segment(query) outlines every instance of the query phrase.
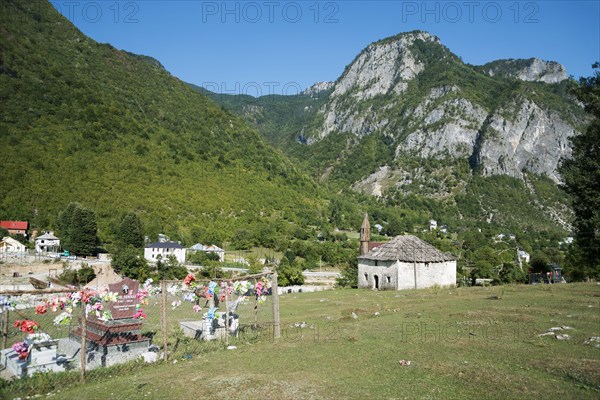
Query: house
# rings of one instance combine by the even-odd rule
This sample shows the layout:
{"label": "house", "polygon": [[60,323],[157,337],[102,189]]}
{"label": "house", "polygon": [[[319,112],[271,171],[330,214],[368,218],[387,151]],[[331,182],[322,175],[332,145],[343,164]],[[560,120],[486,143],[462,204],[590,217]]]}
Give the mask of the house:
{"label": "house", "polygon": [[11,235],[21,234],[26,236],[27,234],[28,226],[28,222],[26,221],[0,221],[0,228],[6,229]]}
{"label": "house", "polygon": [[519,259],[525,262],[529,263],[530,261],[530,254],[527,252],[523,250],[518,250],[518,255]]}
{"label": "house", "polygon": [[430,220],[429,221],[429,230],[432,231],[437,229],[437,221],[432,219]]}
{"label": "house", "polygon": [[7,236],[0,240],[0,253],[22,253],[26,252],[26,246],[21,243],[15,239]]}
{"label": "house", "polygon": [[215,245],[204,245],[200,243],[198,243],[193,246],[189,248],[189,251],[201,251],[207,253],[212,253],[216,254],[219,258],[220,263],[225,261],[225,250]]}
{"label": "house", "polygon": [[60,248],[60,239],[55,236],[52,231],[48,231],[35,239],[35,249],[37,253],[44,252],[57,252]]}
{"label": "house", "polygon": [[358,257],[358,287],[363,288],[370,288],[378,290],[395,290],[425,288],[436,286],[451,286],[456,284],[456,258],[449,254],[444,253],[431,245],[412,235],[397,236],[390,241],[375,248],[369,252]]}
{"label": "house", "polygon": [[166,260],[170,255],[174,255],[178,262],[183,264],[185,261],[186,250],[185,247],[178,243],[172,242],[158,242],[154,243],[151,243],[145,246],[144,251],[144,258],[150,262],[155,262],[159,259]]}

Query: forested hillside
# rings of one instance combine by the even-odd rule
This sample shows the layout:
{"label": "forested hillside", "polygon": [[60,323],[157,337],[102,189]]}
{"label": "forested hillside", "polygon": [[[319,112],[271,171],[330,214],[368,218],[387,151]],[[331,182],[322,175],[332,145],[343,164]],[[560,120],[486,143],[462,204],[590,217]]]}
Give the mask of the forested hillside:
{"label": "forested hillside", "polygon": [[156,60],[119,50],[86,37],[44,0],[26,1],[4,0],[0,19],[0,135],[2,139],[1,166],[0,214],[6,219],[29,219],[36,228],[52,227],[60,210],[73,200],[96,210],[102,239],[110,238],[111,229],[127,211],[139,213],[149,234],[165,232],[178,239],[189,239],[192,230],[225,239],[240,225],[267,225],[273,220],[302,221],[303,226],[318,219],[321,206],[319,191],[313,181],[301,173],[242,120],[171,75]]}

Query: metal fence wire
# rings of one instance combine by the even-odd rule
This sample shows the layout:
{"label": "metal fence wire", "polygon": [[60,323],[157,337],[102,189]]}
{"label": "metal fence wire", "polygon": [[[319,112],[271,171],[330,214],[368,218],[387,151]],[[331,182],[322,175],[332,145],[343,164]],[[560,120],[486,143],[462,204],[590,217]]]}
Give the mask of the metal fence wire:
{"label": "metal fence wire", "polygon": [[[50,293],[48,289],[17,295],[2,293],[3,305],[1,309],[0,328],[3,353],[2,366],[6,368],[6,357],[12,346],[25,340],[27,333],[17,326],[17,321],[30,320],[39,324],[35,333],[46,334],[57,344],[56,359],[63,363],[64,371],[80,371],[71,375],[73,382],[86,380],[98,374],[115,373],[137,370],[150,362],[193,358],[198,355],[245,343],[275,340],[280,334],[276,272],[229,279],[195,282],[193,291],[189,291],[189,281],[163,281],[153,287],[136,308],[136,313],[142,318],[110,321],[105,324],[113,327],[109,335],[104,331],[105,327],[89,309],[86,317],[83,308],[73,310],[71,320],[58,324],[62,309],[55,312],[36,313],[36,306],[48,304],[50,297],[63,296],[67,293]],[[211,296],[207,296],[205,292],[210,285],[220,288]],[[63,383],[68,383],[68,378],[63,377]],[[260,281],[258,295],[256,288]]]}

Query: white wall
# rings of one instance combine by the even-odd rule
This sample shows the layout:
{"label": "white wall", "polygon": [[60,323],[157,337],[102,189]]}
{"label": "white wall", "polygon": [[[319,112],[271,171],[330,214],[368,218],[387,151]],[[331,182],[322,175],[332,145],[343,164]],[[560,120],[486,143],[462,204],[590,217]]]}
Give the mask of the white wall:
{"label": "white wall", "polygon": [[186,249],[184,248],[179,249],[169,248],[144,248],[144,258],[150,262],[157,262],[159,254],[164,262],[170,255],[174,255],[179,263],[184,264],[185,260]]}
{"label": "white wall", "polygon": [[[358,286],[361,288],[374,288],[376,275],[378,278],[380,290],[392,290],[415,289],[415,264],[411,263],[386,261],[386,262],[378,261],[376,266],[374,260],[359,260],[358,273]],[[443,286],[451,286],[456,284],[456,261],[446,261],[448,262],[430,263],[416,263],[416,274],[417,288],[425,288],[432,287],[436,285]]]}

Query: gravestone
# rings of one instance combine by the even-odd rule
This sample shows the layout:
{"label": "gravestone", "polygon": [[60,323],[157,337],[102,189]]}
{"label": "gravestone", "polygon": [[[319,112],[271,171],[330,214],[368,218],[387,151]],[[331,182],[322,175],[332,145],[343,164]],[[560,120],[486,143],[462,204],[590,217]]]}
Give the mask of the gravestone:
{"label": "gravestone", "polygon": [[[88,367],[112,365],[139,357],[142,353],[146,352],[150,343],[150,339],[141,335],[142,320],[133,318],[139,302],[136,295],[139,289],[139,282],[128,277],[119,282],[109,285],[109,291],[118,293],[118,300],[109,304],[107,308],[111,311],[113,319],[106,321],[100,320],[94,315],[89,315],[86,321],[86,353],[90,353],[87,358]],[[81,328],[77,328],[74,335],[81,340]]]}

